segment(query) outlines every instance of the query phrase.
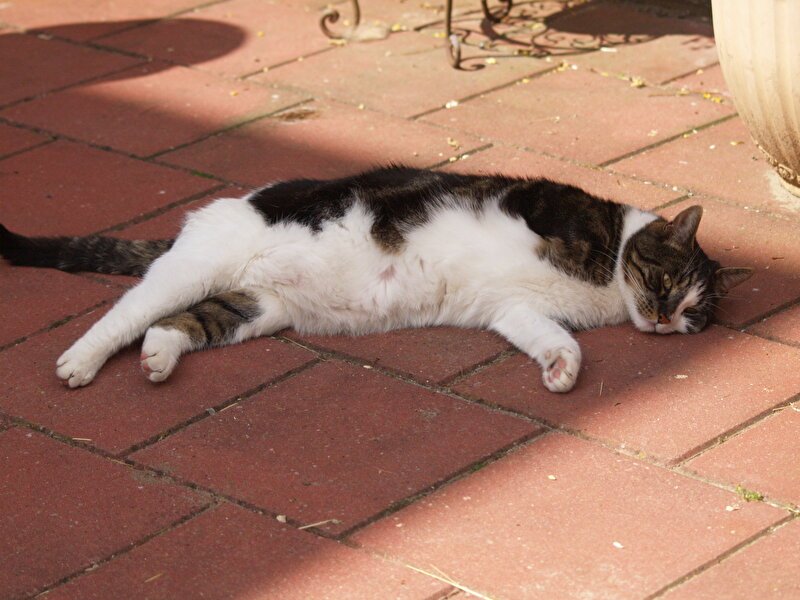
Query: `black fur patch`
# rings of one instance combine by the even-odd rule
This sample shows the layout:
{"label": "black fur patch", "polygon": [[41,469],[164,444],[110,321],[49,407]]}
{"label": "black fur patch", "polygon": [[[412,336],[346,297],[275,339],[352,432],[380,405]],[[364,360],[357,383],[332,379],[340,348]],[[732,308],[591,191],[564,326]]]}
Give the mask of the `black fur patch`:
{"label": "black fur patch", "polygon": [[530,228],[544,239],[545,243],[539,250],[539,255],[567,274],[601,285],[608,284],[612,280],[627,206],[601,199],[573,186],[557,183],[544,179],[523,181],[512,187],[501,205],[509,214],[523,218]]}
{"label": "black fur patch", "polygon": [[576,187],[555,183],[545,179],[526,179],[497,176],[462,175],[395,166],[371,171],[358,175],[330,181],[298,180],[280,183],[256,192],[249,200],[270,224],[285,221],[298,222],[318,232],[325,221],[341,217],[358,198],[374,216],[372,234],[377,243],[387,251],[398,251],[404,243],[404,232],[410,228],[425,223],[434,207],[446,196],[469,210],[479,210],[488,200],[500,198],[500,207],[510,215],[523,218],[529,228],[541,236],[546,242],[539,252],[556,267],[573,276],[604,285],[611,280],[626,207],[591,195]]}

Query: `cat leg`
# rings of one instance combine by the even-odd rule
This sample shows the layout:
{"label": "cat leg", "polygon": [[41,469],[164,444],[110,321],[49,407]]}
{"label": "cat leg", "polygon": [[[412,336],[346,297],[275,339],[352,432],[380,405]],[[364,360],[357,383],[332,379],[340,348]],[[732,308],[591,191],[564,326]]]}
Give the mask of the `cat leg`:
{"label": "cat leg", "polygon": [[163,381],[172,373],[182,354],[203,348],[240,342],[253,337],[271,334],[290,325],[290,319],[282,304],[274,295],[251,289],[241,289],[223,292],[209,297],[179,314],[159,320],[148,329],[142,346],[141,365],[146,376],[153,382]]}
{"label": "cat leg", "polygon": [[526,306],[516,306],[502,312],[491,325],[491,329],[502,335],[518,348],[536,360],[543,369],[543,382],[546,388],[553,392],[567,392],[574,387],[579,373],[581,362],[581,352],[577,341],[557,322]]}
{"label": "cat leg", "polygon": [[56,374],[71,388],[87,385],[111,355],[143,334],[148,326],[159,319],[191,305],[209,294],[229,284],[223,274],[229,271],[222,262],[201,262],[189,255],[190,248],[181,251],[174,248],[153,262],[143,281],[128,291],[106,315],[96,323],[58,359]]}

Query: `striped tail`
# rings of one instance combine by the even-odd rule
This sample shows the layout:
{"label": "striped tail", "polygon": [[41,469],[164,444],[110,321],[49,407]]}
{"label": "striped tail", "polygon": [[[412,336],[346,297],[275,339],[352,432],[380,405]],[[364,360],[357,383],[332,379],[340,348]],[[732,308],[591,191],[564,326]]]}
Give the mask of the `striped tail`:
{"label": "striped tail", "polygon": [[68,272],[85,271],[105,274],[143,276],[150,264],[169,249],[175,240],[127,240],[93,235],[82,237],[26,237],[13,233],[0,224],[0,255],[14,265],[53,268]]}

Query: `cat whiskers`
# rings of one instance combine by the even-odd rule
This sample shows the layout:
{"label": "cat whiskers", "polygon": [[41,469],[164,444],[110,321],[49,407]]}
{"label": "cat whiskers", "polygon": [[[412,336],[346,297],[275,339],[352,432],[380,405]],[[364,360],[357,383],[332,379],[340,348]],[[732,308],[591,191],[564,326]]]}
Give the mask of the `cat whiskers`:
{"label": "cat whiskers", "polygon": [[642,284],[634,275],[630,268],[623,262],[621,265],[625,276],[625,280],[633,290],[638,305],[640,300],[645,300],[647,296]]}

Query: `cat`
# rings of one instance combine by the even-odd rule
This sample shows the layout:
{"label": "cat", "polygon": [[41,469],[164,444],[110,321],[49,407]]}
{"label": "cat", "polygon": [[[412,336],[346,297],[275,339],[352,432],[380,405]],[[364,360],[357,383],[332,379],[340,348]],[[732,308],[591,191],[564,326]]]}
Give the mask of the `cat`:
{"label": "cat", "polygon": [[671,221],[637,208],[596,197],[578,188],[544,179],[458,174],[391,166],[333,180],[298,179],[272,184],[238,198],[221,198],[189,214],[176,240],[132,241],[98,236],[27,238],[0,227],[0,252],[11,264],[144,277],[57,360],[57,375],[71,388],[88,385],[111,355],[144,334],[140,365],[151,382],[162,382],[173,372],[182,353],[232,343],[292,327],[300,333],[356,335],[402,328],[442,325],[492,329],[540,364],[545,388],[553,392],[568,392],[577,383],[582,351],[570,331],[631,321],[640,331],[660,333],[698,333],[709,321],[719,298],[752,275],[752,268],[724,268],[706,256],[695,240],[703,208],[688,206]]}

